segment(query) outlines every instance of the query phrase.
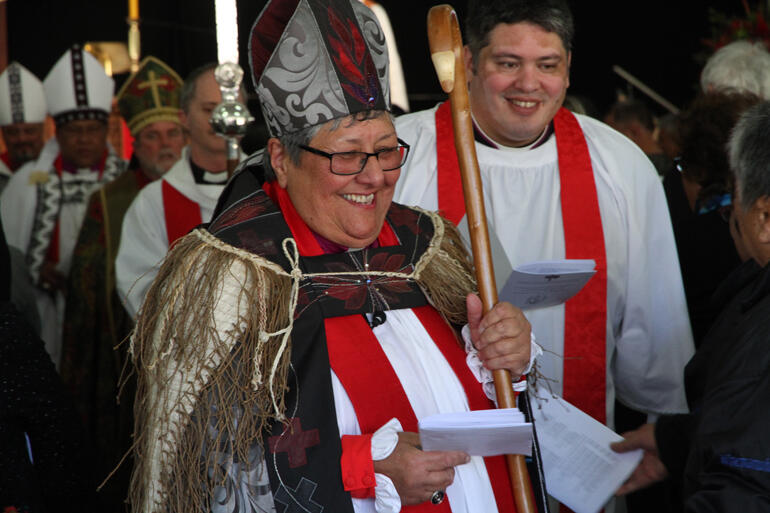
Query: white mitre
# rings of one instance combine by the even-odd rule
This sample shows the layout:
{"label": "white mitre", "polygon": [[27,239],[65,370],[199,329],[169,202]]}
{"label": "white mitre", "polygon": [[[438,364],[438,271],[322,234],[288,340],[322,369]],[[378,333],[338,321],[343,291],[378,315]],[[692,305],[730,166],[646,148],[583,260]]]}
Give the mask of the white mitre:
{"label": "white mitre", "polygon": [[26,68],[17,62],[12,62],[0,76],[0,127],[18,123],[43,123],[48,112],[42,82]]}
{"label": "white mitre", "polygon": [[44,81],[44,87],[49,111],[58,125],[74,120],[93,119],[106,120],[111,110],[114,87],[114,80],[106,74],[104,69],[97,59],[77,45],[73,45],[57,62],[48,74]]}

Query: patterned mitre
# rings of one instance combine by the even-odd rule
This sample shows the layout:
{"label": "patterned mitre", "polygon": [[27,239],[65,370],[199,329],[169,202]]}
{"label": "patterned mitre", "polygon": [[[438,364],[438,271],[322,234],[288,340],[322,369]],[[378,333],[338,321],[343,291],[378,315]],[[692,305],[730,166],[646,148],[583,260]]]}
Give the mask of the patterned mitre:
{"label": "patterned mitre", "polygon": [[43,83],[49,110],[57,125],[75,120],[90,119],[107,120],[111,107],[114,85],[113,79],[106,74],[104,69],[97,59],[90,54],[84,51],[80,45],[73,45],[57,62],[48,74]]}
{"label": "patterned mitre", "polygon": [[131,134],[135,136],[148,124],[159,121],[168,121],[179,123],[181,90],[183,82],[177,73],[162,61],[152,56],[148,56],[140,63],[138,71],[131,76],[121,88],[117,96],[118,105],[121,115],[125,118]]}
{"label": "patterned mitre", "polygon": [[276,137],[365,110],[390,110],[387,45],[384,34],[373,12],[358,0],[271,0],[262,11],[253,26],[250,37],[249,54],[253,80],[270,134]]}
{"label": "patterned mitre", "polygon": [[17,62],[12,62],[0,76],[0,127],[18,123],[44,123],[47,113],[46,103],[42,82],[26,68]]}

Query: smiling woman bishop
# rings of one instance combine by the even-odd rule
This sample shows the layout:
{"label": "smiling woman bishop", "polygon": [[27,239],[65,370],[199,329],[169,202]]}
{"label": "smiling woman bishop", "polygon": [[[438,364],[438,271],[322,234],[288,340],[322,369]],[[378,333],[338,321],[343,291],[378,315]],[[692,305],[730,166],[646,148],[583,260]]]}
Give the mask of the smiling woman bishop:
{"label": "smiling woman bishop", "polygon": [[[253,27],[250,49],[253,78],[272,137],[265,148],[246,161],[224,191],[211,224],[180,239],[168,255],[143,305],[132,346],[139,379],[135,465],[130,498],[135,511],[197,511],[240,512],[261,511],[396,512],[408,505],[433,511],[515,511],[504,459],[473,457],[461,452],[422,452],[416,432],[418,419],[431,414],[494,407],[483,385],[492,381],[490,370],[506,368],[517,378],[527,371],[537,349],[522,311],[502,302],[482,317],[469,258],[454,227],[436,214],[392,204],[393,191],[410,146],[397,137],[390,113],[385,40],[373,14],[358,0],[308,1],[269,1]],[[463,344],[458,328],[468,324]]]}

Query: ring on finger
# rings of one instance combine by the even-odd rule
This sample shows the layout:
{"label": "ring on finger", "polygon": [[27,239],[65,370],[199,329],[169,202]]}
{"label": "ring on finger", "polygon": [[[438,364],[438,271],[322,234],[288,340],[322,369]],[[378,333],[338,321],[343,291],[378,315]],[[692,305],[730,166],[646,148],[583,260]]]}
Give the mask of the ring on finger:
{"label": "ring on finger", "polygon": [[437,490],[432,494],[431,499],[430,498],[432,504],[437,505],[441,504],[443,501],[445,497],[445,493],[441,490]]}

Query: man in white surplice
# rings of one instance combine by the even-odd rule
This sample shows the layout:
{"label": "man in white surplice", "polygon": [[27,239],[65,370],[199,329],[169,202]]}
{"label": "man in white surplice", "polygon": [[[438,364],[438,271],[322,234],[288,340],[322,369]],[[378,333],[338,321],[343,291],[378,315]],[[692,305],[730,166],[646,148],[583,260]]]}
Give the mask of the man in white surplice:
{"label": "man in white surplice", "polygon": [[[553,121],[561,108],[568,85],[573,27],[570,10],[563,1],[507,1],[470,3],[464,32],[468,45],[464,50],[478,155],[482,177],[499,289],[516,265],[534,261],[566,258],[562,195],[570,193],[593,198],[598,205],[598,240],[604,243],[606,258],[606,305],[598,305],[606,315],[606,330],[597,339],[596,352],[605,352],[606,384],[594,416],[612,426],[614,398],[637,411],[652,414],[686,412],[682,378],[683,368],[694,351],[678,263],[665,197],[653,165],[632,142],[595,119],[561,112],[576,121],[578,136],[585,140],[594,184],[580,183],[576,192],[568,191],[560,174],[557,141],[561,136]],[[396,125],[399,136],[413,147],[396,188],[394,200],[404,204],[446,210],[439,187],[443,155],[455,150],[436,134],[442,111],[440,107],[400,117]],[[538,362],[540,373],[554,392],[563,395],[564,365],[583,365],[582,357],[565,360],[565,304],[525,312],[546,353]],[[461,210],[456,221],[462,229],[467,223]],[[585,214],[579,207],[567,213],[574,218]],[[574,391],[578,397],[585,394],[586,384]],[[449,185],[459,189],[459,181]]]}

